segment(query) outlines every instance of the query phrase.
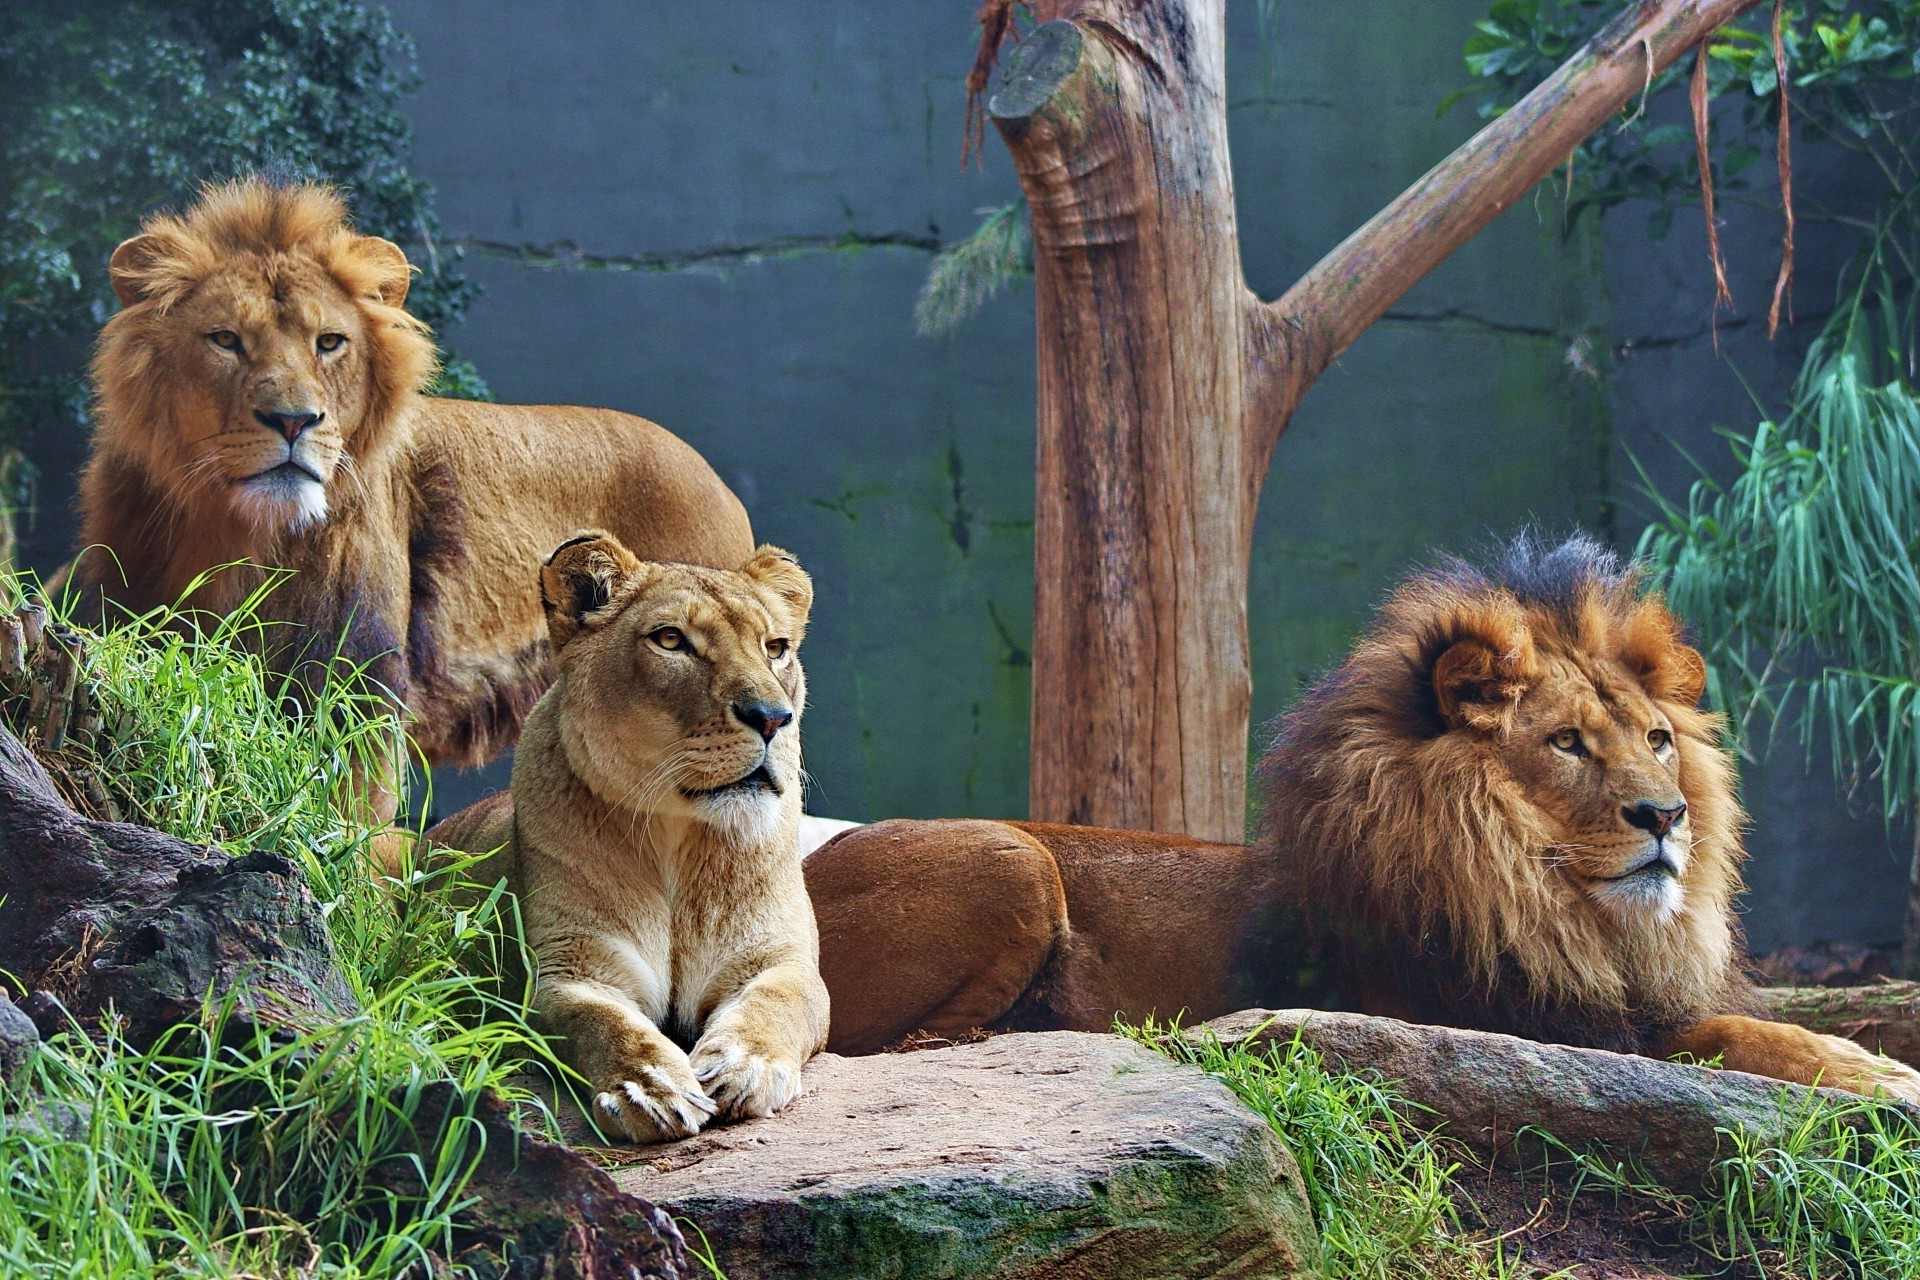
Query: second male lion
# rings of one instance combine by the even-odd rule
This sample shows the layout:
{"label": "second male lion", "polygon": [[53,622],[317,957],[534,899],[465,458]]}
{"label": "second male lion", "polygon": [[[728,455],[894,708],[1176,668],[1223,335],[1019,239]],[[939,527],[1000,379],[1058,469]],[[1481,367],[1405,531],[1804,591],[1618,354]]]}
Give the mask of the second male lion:
{"label": "second male lion", "polygon": [[801,770],[799,727],[806,689],[797,654],[813,596],[809,578],[786,552],[763,545],[736,571],[640,561],[610,535],[593,532],[563,543],[539,575],[559,678],[528,716],[509,791],[456,814],[427,834],[437,846],[480,852],[501,849],[537,967],[534,1007],[545,1029],[561,1038],[560,1053],[595,1089],[598,1117],[636,1142],[688,1137],[714,1117],[766,1116],[800,1093],[802,1065],[826,1042],[829,997],[818,971],[818,940],[800,862]]}

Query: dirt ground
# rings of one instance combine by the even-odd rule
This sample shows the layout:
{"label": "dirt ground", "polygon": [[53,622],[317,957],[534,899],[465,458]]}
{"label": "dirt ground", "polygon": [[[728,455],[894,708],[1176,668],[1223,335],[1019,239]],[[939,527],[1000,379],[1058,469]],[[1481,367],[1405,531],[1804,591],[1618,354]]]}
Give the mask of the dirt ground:
{"label": "dirt ground", "polygon": [[1660,1203],[1593,1189],[1577,1190],[1568,1182],[1502,1170],[1463,1168],[1456,1178],[1454,1194],[1463,1226],[1489,1237],[1502,1237],[1507,1256],[1520,1259],[1515,1276],[1537,1277],[1563,1274],[1575,1280],[1677,1280],[1684,1277],[1724,1277],[1728,1280],[1762,1280],[1762,1273],[1749,1263],[1730,1264],[1691,1246],[1683,1201]]}

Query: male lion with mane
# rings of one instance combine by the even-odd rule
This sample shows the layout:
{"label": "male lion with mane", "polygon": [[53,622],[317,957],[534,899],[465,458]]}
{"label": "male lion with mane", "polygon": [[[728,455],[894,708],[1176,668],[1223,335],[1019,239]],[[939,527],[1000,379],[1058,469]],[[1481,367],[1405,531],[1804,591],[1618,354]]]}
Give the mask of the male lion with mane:
{"label": "male lion with mane", "polygon": [[1584,537],[1548,549],[1524,535],[1484,569],[1451,559],[1402,583],[1344,663],[1300,697],[1263,760],[1263,810],[1256,844],[1246,849],[1154,834],[1024,823],[885,822],[847,832],[815,854],[806,868],[822,930],[822,965],[837,1012],[830,1049],[867,1052],[917,1029],[951,1035],[973,1027],[1101,1029],[1116,1015],[1209,1018],[1244,1007],[1306,1004],[1631,1053],[1717,1058],[1726,1068],[1920,1101],[1920,1073],[1846,1040],[1767,1020],[1746,977],[1735,915],[1743,823],[1717,717],[1699,710],[1706,667],[1658,596],[1640,594],[1636,574]]}
{"label": "male lion with mane", "polygon": [[74,572],[90,608],[103,596],[131,612],[178,604],[227,615],[277,569],[294,571],[261,606],[271,665],[314,680],[335,656],[361,665],[411,713],[413,738],[431,764],[479,765],[515,740],[523,716],[552,678],[541,607],[525,565],[579,526],[603,524],[645,557],[738,566],[754,548],[744,507],[691,447],[653,423],[614,411],[563,406],[520,407],[426,397],[436,358],[426,327],[403,310],[412,268],[397,245],[350,229],[343,200],[331,187],[251,179],[209,188],[184,215],[153,217],[111,256],[111,282],[124,308],[105,325],[92,367],[98,394],[91,456],[80,479],[83,548]]}
{"label": "male lion with mane", "polygon": [[435,846],[481,853],[503,851],[477,878],[505,877],[519,898],[526,940],[536,959],[534,1007],[545,1029],[562,1038],[558,1050],[592,1085],[597,1116],[634,1142],[687,1137],[715,1117],[765,1116],[785,1106],[801,1091],[801,1068],[827,1038],[828,996],[819,973],[816,929],[800,867],[801,760],[799,734],[806,684],[797,655],[813,595],[809,578],[785,551],[763,546],[734,571],[640,562],[613,538],[595,532],[562,544],[540,574],[560,677],[532,712],[514,764],[511,790],[464,809],[427,833]]}

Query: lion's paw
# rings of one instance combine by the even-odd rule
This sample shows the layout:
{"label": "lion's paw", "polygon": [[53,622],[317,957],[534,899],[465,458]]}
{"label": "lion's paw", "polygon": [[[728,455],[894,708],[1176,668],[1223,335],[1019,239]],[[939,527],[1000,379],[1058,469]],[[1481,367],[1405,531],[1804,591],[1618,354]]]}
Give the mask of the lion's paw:
{"label": "lion's paw", "polygon": [[594,1108],[600,1119],[636,1143],[666,1142],[694,1135],[717,1113],[718,1105],[700,1086],[698,1081],[670,1069],[651,1064],[638,1067],[629,1079],[623,1079],[594,1097]]}
{"label": "lion's paw", "polygon": [[1869,1096],[1883,1096],[1920,1106],[1920,1072],[1900,1061],[1875,1053],[1850,1041],[1830,1036],[1830,1055],[1841,1059],[1840,1067],[1844,1075],[1831,1081],[1835,1085]]}
{"label": "lion's paw", "polygon": [[724,1032],[701,1038],[689,1055],[695,1074],[723,1115],[729,1118],[756,1118],[769,1116],[787,1106],[802,1090],[802,1073],[798,1063],[758,1051],[736,1034]]}

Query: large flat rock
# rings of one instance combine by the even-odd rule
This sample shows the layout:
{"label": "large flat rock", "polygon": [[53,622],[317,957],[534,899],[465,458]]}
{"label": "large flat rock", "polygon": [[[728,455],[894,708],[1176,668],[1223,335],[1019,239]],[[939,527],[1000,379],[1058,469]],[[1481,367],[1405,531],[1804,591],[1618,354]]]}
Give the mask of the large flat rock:
{"label": "large flat rock", "polygon": [[617,1185],[701,1226],[722,1268],[733,1277],[911,1277],[915,1280],[987,1276],[1081,1280],[1311,1275],[1319,1251],[1296,1165],[1270,1129],[1216,1080],[1115,1036],[1063,1032],[1002,1035],[978,1044],[861,1058],[821,1055],[806,1070],[807,1093],[776,1117],[719,1128],[679,1143],[629,1152],[635,1162],[614,1171]]}

